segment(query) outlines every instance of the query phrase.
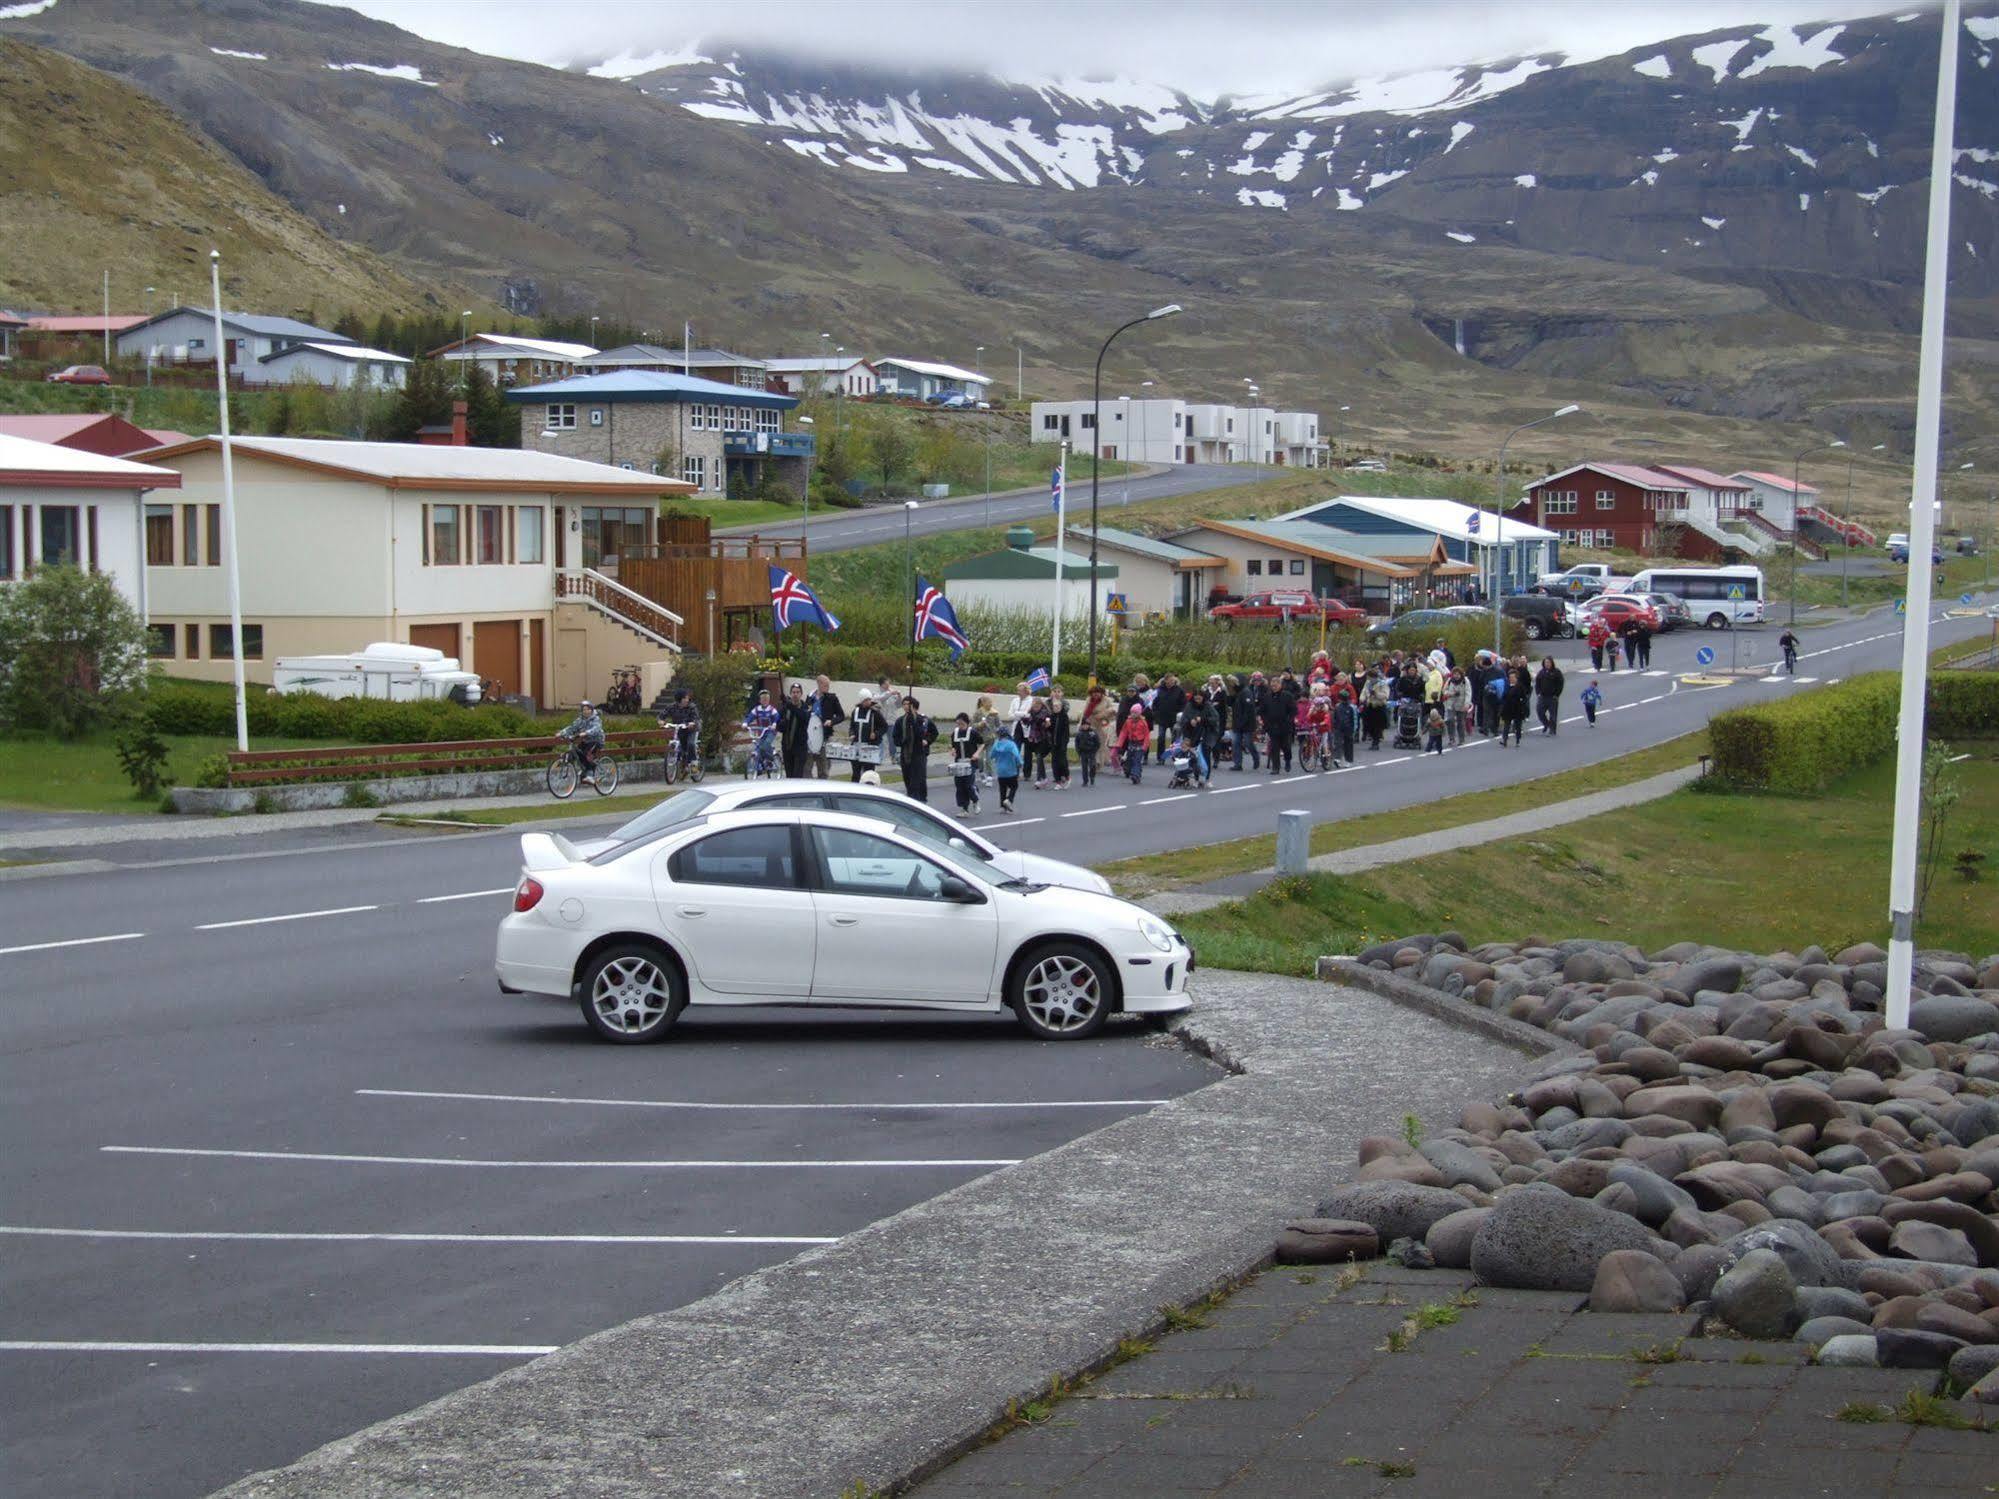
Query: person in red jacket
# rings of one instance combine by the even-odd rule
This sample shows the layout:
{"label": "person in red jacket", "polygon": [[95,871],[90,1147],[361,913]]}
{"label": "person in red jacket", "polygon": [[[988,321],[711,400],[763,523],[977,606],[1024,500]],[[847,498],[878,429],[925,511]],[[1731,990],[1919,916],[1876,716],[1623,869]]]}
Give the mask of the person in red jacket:
{"label": "person in red jacket", "polygon": [[1603,657],[1606,644],[1614,638],[1607,624],[1599,617],[1592,622],[1589,628],[1587,637],[1592,661],[1595,668],[1599,670],[1603,669]]}
{"label": "person in red jacket", "polygon": [[1151,737],[1150,724],[1143,710],[1135,704],[1125,719],[1116,742],[1117,749],[1123,762],[1125,772],[1133,784],[1140,784]]}

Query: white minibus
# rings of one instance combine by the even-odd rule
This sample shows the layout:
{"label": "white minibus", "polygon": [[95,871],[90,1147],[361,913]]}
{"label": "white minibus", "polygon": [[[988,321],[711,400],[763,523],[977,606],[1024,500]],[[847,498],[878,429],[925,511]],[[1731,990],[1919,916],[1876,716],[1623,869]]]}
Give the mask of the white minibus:
{"label": "white minibus", "polygon": [[1685,602],[1694,621],[1716,630],[1739,624],[1762,623],[1765,617],[1766,587],[1762,570],[1752,565],[1709,567],[1667,567],[1648,569],[1637,574],[1625,590],[1632,593],[1659,593],[1677,596]]}

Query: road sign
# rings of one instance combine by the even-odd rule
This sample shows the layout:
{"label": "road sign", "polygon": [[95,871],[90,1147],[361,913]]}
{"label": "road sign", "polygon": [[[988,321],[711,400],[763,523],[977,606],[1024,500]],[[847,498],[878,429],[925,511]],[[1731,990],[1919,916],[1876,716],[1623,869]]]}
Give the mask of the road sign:
{"label": "road sign", "polygon": [[1974,603],[1974,595],[1968,591],[1960,595],[1960,603],[1968,605]]}
{"label": "road sign", "polygon": [[1894,613],[1898,615],[1902,615],[1906,613],[1906,599],[1896,599],[1894,606]]}
{"label": "road sign", "polygon": [[1712,647],[1702,646],[1696,652],[1696,662],[1703,666],[1710,665],[1716,660],[1716,653]]}
{"label": "road sign", "polygon": [[1108,593],[1106,599],[1105,609],[1109,614],[1120,615],[1128,613],[1128,606],[1127,595],[1120,593]]}
{"label": "road sign", "polygon": [[1745,599],[1745,591],[1742,585],[1730,585],[1727,597],[1732,601],[1741,601]]}

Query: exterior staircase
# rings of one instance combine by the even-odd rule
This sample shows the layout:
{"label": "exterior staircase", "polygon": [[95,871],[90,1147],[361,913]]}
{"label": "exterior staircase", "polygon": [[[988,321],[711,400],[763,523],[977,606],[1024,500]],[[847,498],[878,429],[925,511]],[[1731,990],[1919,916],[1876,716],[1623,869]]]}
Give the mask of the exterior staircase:
{"label": "exterior staircase", "polygon": [[681,616],[595,569],[583,568],[556,573],[556,595],[558,600],[580,603],[609,618],[645,643],[680,655],[683,649],[681,639],[685,621]]}
{"label": "exterior staircase", "polygon": [[1859,523],[1838,518],[1818,505],[1802,504],[1798,506],[1799,524],[1817,539],[1821,535],[1831,543],[1872,547],[1878,543],[1875,533]]}
{"label": "exterior staircase", "polygon": [[1758,555],[1786,546],[1794,546],[1800,554],[1812,560],[1824,560],[1824,550],[1798,533],[1787,531],[1779,527],[1757,511],[1737,510],[1726,514],[1721,523],[1724,529],[1740,535],[1754,535],[1766,544]]}
{"label": "exterior staircase", "polygon": [[1686,511],[1673,518],[1722,548],[1738,551],[1750,557],[1760,558],[1775,550],[1775,544],[1755,532],[1734,529],[1693,511]]}

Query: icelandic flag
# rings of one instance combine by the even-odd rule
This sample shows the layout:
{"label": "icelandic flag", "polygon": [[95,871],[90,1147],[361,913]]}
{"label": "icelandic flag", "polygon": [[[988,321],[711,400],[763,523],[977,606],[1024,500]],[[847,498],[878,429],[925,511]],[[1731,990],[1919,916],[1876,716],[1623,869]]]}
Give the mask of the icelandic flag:
{"label": "icelandic flag", "polygon": [[1026,679],[1029,692],[1037,694],[1047,692],[1051,686],[1051,678],[1048,668],[1044,666],[1033,669]]}
{"label": "icelandic flag", "polygon": [[1466,529],[1469,536],[1479,535],[1482,512],[1474,508],[1468,516],[1466,522]]}
{"label": "icelandic flag", "polygon": [[1051,512],[1059,512],[1062,507],[1064,479],[1064,469],[1059,463],[1052,471],[1051,482]]}
{"label": "icelandic flag", "polygon": [[920,642],[931,637],[947,641],[954,662],[964,653],[969,643],[958,622],[951,604],[942,592],[919,575],[916,580],[917,596],[915,607],[915,641]]}
{"label": "icelandic flag", "polygon": [[773,565],[768,569],[775,628],[780,631],[794,624],[817,624],[827,631],[838,631],[841,623],[823,605],[807,584],[789,571]]}

